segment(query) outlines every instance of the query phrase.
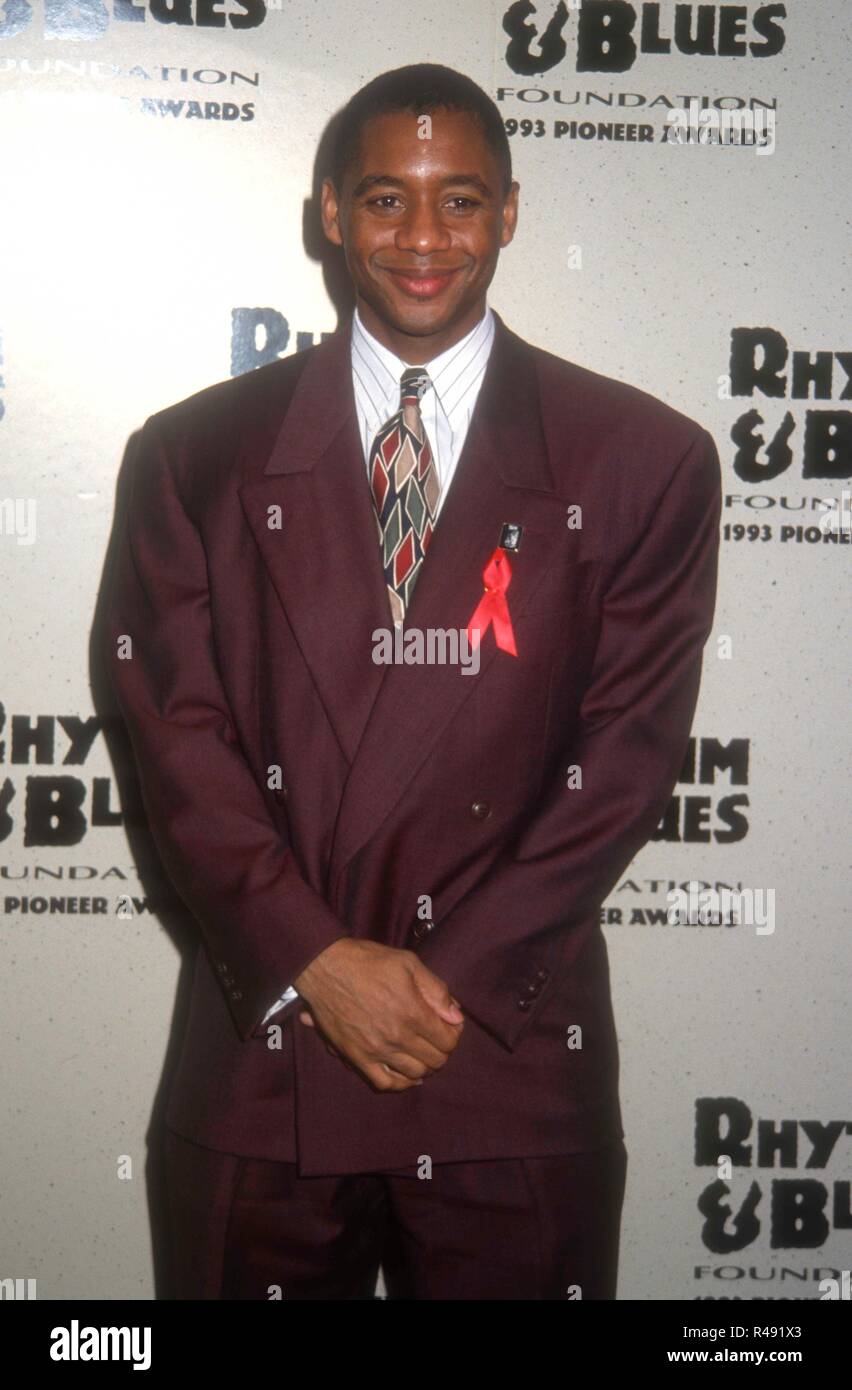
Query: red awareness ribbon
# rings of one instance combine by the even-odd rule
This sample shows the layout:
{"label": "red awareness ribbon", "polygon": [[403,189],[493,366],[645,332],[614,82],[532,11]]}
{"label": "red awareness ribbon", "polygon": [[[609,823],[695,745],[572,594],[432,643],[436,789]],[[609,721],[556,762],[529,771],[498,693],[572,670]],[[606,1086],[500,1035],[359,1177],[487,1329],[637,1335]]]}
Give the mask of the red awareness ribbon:
{"label": "red awareness ribbon", "polygon": [[483,571],[483,583],[485,591],[477,606],[467,627],[467,634],[473,650],[477,648],[482,636],[492,623],[497,647],[517,657],[515,640],[506,597],[506,592],[511,581],[511,569],[508,556],[504,549],[498,546],[493,552]]}

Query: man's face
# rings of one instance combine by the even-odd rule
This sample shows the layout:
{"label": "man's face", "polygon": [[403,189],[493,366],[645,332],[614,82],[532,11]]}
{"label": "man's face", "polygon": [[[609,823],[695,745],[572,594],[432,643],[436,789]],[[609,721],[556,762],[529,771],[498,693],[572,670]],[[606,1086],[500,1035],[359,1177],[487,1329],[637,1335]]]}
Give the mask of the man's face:
{"label": "man's face", "polygon": [[516,225],[518,184],[504,196],[498,159],[488,145],[476,119],[467,113],[440,109],[430,114],[431,132],[428,139],[419,136],[429,128],[424,118],[408,112],[386,114],[368,121],[362,129],[358,153],[347,168],[340,191],[327,179],[322,190],[323,227],[328,240],[343,246],[360,313],[368,329],[407,362],[425,363],[466,334],[484,314],[486,290],[493,277],[500,249],[511,241]]}

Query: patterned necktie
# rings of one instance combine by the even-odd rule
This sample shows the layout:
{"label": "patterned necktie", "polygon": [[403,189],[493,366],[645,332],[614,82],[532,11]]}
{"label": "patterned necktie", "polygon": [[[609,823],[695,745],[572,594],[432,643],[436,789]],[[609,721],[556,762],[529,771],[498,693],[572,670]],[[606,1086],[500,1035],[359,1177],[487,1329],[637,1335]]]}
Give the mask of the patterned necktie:
{"label": "patterned necktie", "polygon": [[400,408],[377,432],[370,451],[369,473],[392,617],[395,624],[403,621],[433,531],[440,488],[432,452],[423,426],[419,401],[431,383],[428,373],[422,368],[410,367],[403,372],[400,381]]}

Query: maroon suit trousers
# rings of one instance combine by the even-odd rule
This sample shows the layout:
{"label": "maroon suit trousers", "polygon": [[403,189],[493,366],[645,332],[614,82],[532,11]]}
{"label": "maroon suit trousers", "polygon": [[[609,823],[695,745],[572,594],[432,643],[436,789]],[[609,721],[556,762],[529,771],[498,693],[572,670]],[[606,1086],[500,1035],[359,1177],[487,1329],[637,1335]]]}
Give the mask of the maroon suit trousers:
{"label": "maroon suit trousers", "polygon": [[167,1130],[166,1164],[174,1298],[183,1299],[371,1299],[380,1266],[389,1299],[611,1299],[615,1298],[621,1213],[628,1156],[622,1140],[597,1150],[566,1155],[436,1164],[428,1178],[403,1170],[302,1178],[295,1163],[258,1160],[207,1149]]}

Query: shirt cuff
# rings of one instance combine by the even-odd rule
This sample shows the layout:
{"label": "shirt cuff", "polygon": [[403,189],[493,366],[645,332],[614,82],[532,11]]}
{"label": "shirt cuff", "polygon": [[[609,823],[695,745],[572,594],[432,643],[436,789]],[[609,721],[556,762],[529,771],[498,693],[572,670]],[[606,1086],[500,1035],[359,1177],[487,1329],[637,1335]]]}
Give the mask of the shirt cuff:
{"label": "shirt cuff", "polygon": [[289,987],[279,999],[267,1012],[262,1021],[261,1026],[266,1023],[268,1019],[285,1007],[299,999],[298,993],[293,987]]}

